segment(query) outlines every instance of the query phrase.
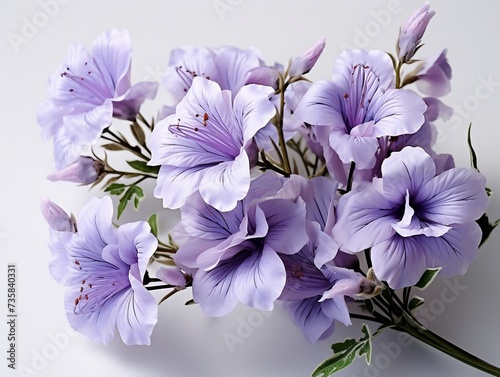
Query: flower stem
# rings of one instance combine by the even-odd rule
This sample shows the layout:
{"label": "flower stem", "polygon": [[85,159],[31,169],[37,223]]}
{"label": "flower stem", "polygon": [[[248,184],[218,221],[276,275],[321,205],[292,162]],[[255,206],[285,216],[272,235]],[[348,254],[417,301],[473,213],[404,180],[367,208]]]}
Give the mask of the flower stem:
{"label": "flower stem", "polygon": [[396,66],[395,73],[396,80],[395,85],[396,89],[402,88],[401,87],[401,69],[403,65],[403,63],[402,61],[398,61],[397,68]]}
{"label": "flower stem", "polygon": [[284,136],[283,124],[284,116],[285,98],[285,94],[288,84],[284,82],[282,75],[279,79],[280,95],[280,104],[277,129],[279,143],[283,160],[283,170],[287,173],[288,177],[292,172],[291,167],[289,160],[288,153]]}
{"label": "flower stem", "polygon": [[413,315],[407,307],[409,298],[409,290],[403,293],[408,296],[401,301],[394,290],[387,287],[386,290],[390,292],[391,301],[390,305],[401,311],[402,318],[397,322],[393,322],[393,330],[405,332],[413,337],[434,348],[466,364],[489,374],[496,376],[500,376],[500,368],[492,365],[482,360],[450,342],[431,331],[421,324]]}
{"label": "flower stem", "polygon": [[395,326],[396,330],[405,332],[417,339],[430,346],[441,351],[450,356],[472,367],[494,376],[500,376],[500,368],[486,362],[455,345],[429,330],[417,322],[420,326],[418,328],[406,322],[404,322]]}
{"label": "flower stem", "polygon": [[356,165],[355,162],[351,162],[348,178],[346,189],[346,193],[352,190],[353,177]]}

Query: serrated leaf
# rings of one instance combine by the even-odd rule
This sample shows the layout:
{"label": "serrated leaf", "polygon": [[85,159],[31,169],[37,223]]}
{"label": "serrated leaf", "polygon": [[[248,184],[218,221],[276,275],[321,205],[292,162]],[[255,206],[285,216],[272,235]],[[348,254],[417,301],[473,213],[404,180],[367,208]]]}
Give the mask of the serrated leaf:
{"label": "serrated leaf", "polygon": [[420,306],[424,304],[424,300],[422,297],[418,296],[414,296],[410,301],[408,305],[408,308],[411,312]]}
{"label": "serrated leaf", "polygon": [[145,144],[146,137],[144,132],[141,126],[136,122],[130,124],[131,131],[134,137],[138,143],[139,145],[144,146]]}
{"label": "serrated leaf", "polygon": [[158,235],[158,220],[156,212],[155,214],[152,214],[147,221],[150,226],[151,230],[151,232],[156,238]]}
{"label": "serrated leaf", "polygon": [[124,184],[116,183],[112,183],[107,187],[106,187],[104,191],[107,192],[108,192],[112,195],[121,195],[124,191],[127,186]]}
{"label": "serrated leaf", "polygon": [[356,352],[347,352],[349,353],[335,354],[321,363],[312,374],[312,377],[327,377],[347,367],[353,362],[356,357]]}
{"label": "serrated leaf", "polygon": [[433,268],[427,269],[419,280],[415,285],[417,287],[422,290],[426,289],[432,282],[442,268],[438,267],[439,268]]}
{"label": "serrated leaf", "polygon": [[132,167],[133,169],[146,173],[158,174],[159,170],[159,166],[149,166],[146,161],[138,160],[135,160],[131,161],[126,161],[128,165]]}
{"label": "serrated leaf", "polygon": [[359,343],[364,342],[364,343],[358,352],[358,356],[361,357],[365,354],[365,359],[368,365],[370,365],[371,359],[371,353],[372,347],[371,339],[372,341],[372,336],[368,326],[367,325],[363,323],[361,330],[366,335],[359,341],[361,342]]}
{"label": "serrated leaf", "polygon": [[348,338],[342,342],[333,344],[331,349],[335,352],[331,357],[322,362],[312,373],[312,377],[327,377],[345,368],[353,362],[356,357],[361,357],[365,356],[365,359],[368,364],[371,362],[371,349],[372,351],[371,342],[372,336],[367,325],[363,324],[361,329],[364,335],[361,339],[357,340]]}
{"label": "serrated leaf", "polygon": [[108,144],[103,144],[101,147],[107,150],[114,151],[124,150],[127,149],[118,144],[112,143],[106,143]]}
{"label": "serrated leaf", "polygon": [[365,360],[368,366],[371,362],[371,341],[369,340],[365,342],[364,342],[362,346],[363,347],[360,347],[357,354],[358,354],[358,357],[362,357],[363,355],[365,356]]}
{"label": "serrated leaf", "polygon": [[332,344],[331,348],[334,354],[342,352],[351,348],[357,343],[356,339],[348,338],[341,342],[340,342]]}
{"label": "serrated leaf", "polygon": [[134,198],[134,204],[135,208],[137,208],[139,203],[139,201],[144,195],[142,188],[138,186],[132,185],[126,190],[119,202],[119,204],[117,210],[117,219],[119,219],[126,207],[129,201]]}

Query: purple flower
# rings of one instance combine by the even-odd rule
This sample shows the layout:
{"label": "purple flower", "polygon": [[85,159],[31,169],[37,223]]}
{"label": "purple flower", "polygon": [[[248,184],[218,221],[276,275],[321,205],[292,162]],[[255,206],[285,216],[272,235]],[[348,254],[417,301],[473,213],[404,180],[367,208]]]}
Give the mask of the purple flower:
{"label": "purple flower", "polygon": [[323,50],[325,46],[325,37],[321,37],[315,44],[305,51],[299,56],[291,60],[288,72],[288,75],[291,77],[299,76],[308,73],[316,63]]}
{"label": "purple flower", "polygon": [[450,83],[452,72],[446,56],[447,50],[445,49],[435,58],[430,60],[424,65],[420,69],[417,73],[418,80],[416,83],[418,89],[423,93],[432,97],[440,97],[449,93],[451,89]]}
{"label": "purple flower", "polygon": [[432,158],[420,148],[406,147],[402,151],[393,153],[382,165],[382,179],[374,181],[373,187],[360,191],[348,193],[341,198],[337,207],[337,222],[333,229],[334,238],[343,250],[357,252],[371,247],[371,253],[374,271],[379,278],[388,282],[393,289],[414,285],[427,268],[442,267],[441,273],[446,276],[450,276],[464,273],[476,254],[481,237],[481,230],[475,221],[485,212],[488,205],[488,199],[485,189],[485,177],[478,172],[461,168],[451,168],[436,176],[436,166]]}
{"label": "purple flower", "polygon": [[77,221],[78,233],[60,232],[52,232],[49,245],[57,263],[50,264],[51,272],[57,281],[69,287],[65,297],[66,314],[72,327],[92,339],[106,344],[113,338],[116,325],[122,339],[127,345],[138,344],[150,344],[150,336],[157,319],[157,304],[154,298],[142,284],[148,261],[157,248],[157,240],[150,232],[149,225],[143,221],[125,224],[116,229],[112,224],[113,206],[110,197],[99,199],[94,198],[84,207]]}
{"label": "purple flower", "polygon": [[182,244],[175,256],[175,262],[184,269],[194,271],[193,284],[193,298],[201,307],[204,313],[211,316],[222,316],[228,313],[240,302],[257,309],[271,310],[275,301],[280,295],[285,285],[286,273],[280,255],[297,253],[307,241],[305,210],[303,202],[295,202],[275,196],[283,183],[274,173],[266,173],[253,180],[248,194],[232,211],[220,212],[206,204],[199,194],[193,194],[181,209],[183,231],[191,236],[189,241]]}
{"label": "purple flower", "polygon": [[56,160],[56,167],[59,169],[72,163],[83,147],[94,144],[100,136],[103,130],[110,125],[113,116],[122,119],[133,120],[145,99],[155,98],[158,84],[153,82],[144,82],[131,86],[130,78],[131,50],[130,38],[127,31],[112,30],[102,34],[96,39],[90,52],[81,45],[72,44],[64,61],[50,79],[50,98],[41,105],[38,114],[38,120],[45,136],[54,138],[54,153]]}
{"label": "purple flower", "polygon": [[334,331],[335,319],[347,325],[351,324],[348,310],[345,300],[345,296],[357,298],[378,293],[381,288],[376,289],[376,284],[352,270],[337,267],[329,261],[325,264],[318,263],[318,256],[336,252],[337,246],[331,238],[321,231],[318,223],[312,222],[307,225],[309,241],[299,252],[291,255],[280,255],[286,269],[286,285],[280,297],[295,324],[302,330],[307,340],[313,342],[328,337]]}
{"label": "purple flower", "polygon": [[423,99],[427,105],[427,109],[425,113],[425,117],[428,122],[433,122],[439,118],[440,118],[446,121],[450,119],[453,113],[453,109],[445,104],[437,98],[431,97],[427,97]]}
{"label": "purple flower", "polygon": [[250,153],[246,148],[251,149],[253,138],[257,131],[266,125],[275,113],[275,108],[268,98],[273,92],[270,87],[255,85],[247,85],[240,90],[233,99],[231,91],[221,90],[219,84],[196,76],[189,92],[178,105],[175,114],[168,117],[157,124],[150,140],[152,154],[151,165],[161,165],[154,195],[163,199],[163,206],[170,208],[180,208],[190,194],[198,190],[205,201],[220,211],[227,211],[233,209],[238,201],[244,198],[248,191],[250,183]]}
{"label": "purple flower", "polygon": [[[335,223],[335,204],[337,200],[337,191],[338,183],[325,177],[317,177],[310,179],[297,175],[292,175],[285,183],[283,188],[280,192],[280,197],[294,201],[303,200],[306,206],[306,219],[316,223],[320,226],[320,230],[331,238],[332,236],[332,229]],[[327,248],[320,248],[314,252],[314,263],[319,267],[328,262],[334,261],[335,266],[353,268],[359,265],[358,258],[354,255],[348,254],[338,250],[338,246],[334,243]]]}
{"label": "purple flower", "polygon": [[400,32],[397,45],[398,56],[399,60],[406,63],[410,62],[416,52],[420,46],[420,42],[431,18],[435,15],[435,11],[429,10],[430,6],[427,1],[422,7],[415,11],[415,12],[408,20]]}
{"label": "purple flower", "polygon": [[392,63],[387,54],[381,51],[354,50],[342,53],[336,63],[332,82],[320,81],[314,84],[304,96],[295,113],[299,119],[313,125],[316,138],[322,142],[329,169],[336,179],[344,183],[341,175],[335,173],[338,167],[332,159],[336,158],[344,165],[355,161],[357,169],[372,169],[375,165],[379,148],[379,137],[394,136],[416,132],[423,125],[426,106],[422,99],[415,94],[408,91],[394,88]]}
{"label": "purple flower", "polygon": [[42,199],[40,204],[40,208],[43,216],[46,221],[50,227],[52,229],[59,232],[76,232],[76,224],[74,218],[69,216],[61,207],[51,201],[47,199]]}
{"label": "purple flower", "polygon": [[48,176],[47,178],[51,181],[65,181],[78,183],[85,185],[95,182],[104,171],[104,166],[101,162],[90,157],[80,156],[76,161],[59,171]]}
{"label": "purple flower", "polygon": [[187,47],[175,49],[171,52],[169,64],[163,79],[164,86],[173,96],[178,102],[184,97],[190,88],[195,77],[202,77],[217,82],[223,90],[230,90],[235,94],[246,84],[251,71],[255,68],[263,66],[259,52],[253,49],[243,50],[230,46],[224,46],[224,47],[213,49],[198,47]]}

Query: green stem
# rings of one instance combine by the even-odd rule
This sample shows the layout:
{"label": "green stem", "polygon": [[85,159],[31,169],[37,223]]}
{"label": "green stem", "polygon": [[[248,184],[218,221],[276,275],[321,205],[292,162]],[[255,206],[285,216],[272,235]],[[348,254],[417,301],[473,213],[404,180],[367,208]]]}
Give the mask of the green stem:
{"label": "green stem", "polygon": [[152,131],[154,127],[154,125],[149,123],[141,113],[138,113],[137,118],[144,124]]}
{"label": "green stem", "polygon": [[289,174],[283,170],[271,163],[266,159],[265,161],[259,161],[257,162],[257,166],[261,167],[268,170],[272,170],[286,177],[290,175]]}
{"label": "green stem", "polygon": [[[393,326],[394,330],[405,332],[410,335],[428,345],[470,366],[489,374],[496,376],[500,376],[500,368],[492,365],[482,360],[450,342],[431,331],[421,324],[406,307],[407,303],[403,302],[408,300],[403,297],[403,301],[398,297],[394,290],[390,289],[391,302],[392,305],[401,310],[402,317],[400,321]],[[409,290],[403,293],[409,294]]]}
{"label": "green stem", "polygon": [[386,324],[388,322],[385,322],[380,319],[373,317],[365,315],[354,313],[349,313],[350,318],[358,319],[368,321],[374,322],[382,324]]}
{"label": "green stem", "polygon": [[352,190],[353,177],[356,165],[354,161],[352,162],[351,163],[348,178],[346,189],[346,193]]}
{"label": "green stem", "polygon": [[283,125],[284,112],[285,102],[285,92],[288,84],[283,82],[283,77],[280,76],[279,80],[280,96],[280,104],[278,122],[277,128],[278,134],[279,145],[281,149],[281,153],[283,160],[283,169],[287,174],[288,177],[292,172],[289,160],[288,153],[284,136]]}
{"label": "green stem", "polygon": [[396,89],[399,89],[401,86],[401,69],[403,65],[403,62],[399,61],[398,62],[395,72],[395,77],[396,75],[395,81],[396,79],[395,85]]}
{"label": "green stem", "polygon": [[116,170],[112,168],[110,169],[112,170],[105,170],[104,173],[109,174],[113,174],[118,175],[121,177],[126,177],[130,178],[134,177],[141,176],[141,179],[133,184],[135,184],[148,178],[155,179],[158,177],[142,173],[131,172],[127,172]]}
{"label": "green stem", "polygon": [[406,322],[403,324],[399,324],[395,326],[396,330],[405,332],[417,339],[434,348],[439,350],[448,355],[472,367],[494,376],[500,376],[500,368],[486,362],[448,341],[431,331],[425,328],[420,323],[418,329]]}
{"label": "green stem", "polygon": [[145,288],[149,291],[164,289],[174,288],[173,287],[172,285],[157,285],[155,286],[146,286]]}
{"label": "green stem", "polygon": [[116,139],[111,138],[104,135],[100,135],[102,139],[110,141],[119,145],[123,148],[131,152],[137,156],[138,157],[146,161],[150,161],[150,158],[139,152],[130,146],[127,141],[121,139],[111,131],[107,130],[108,133],[116,138]]}

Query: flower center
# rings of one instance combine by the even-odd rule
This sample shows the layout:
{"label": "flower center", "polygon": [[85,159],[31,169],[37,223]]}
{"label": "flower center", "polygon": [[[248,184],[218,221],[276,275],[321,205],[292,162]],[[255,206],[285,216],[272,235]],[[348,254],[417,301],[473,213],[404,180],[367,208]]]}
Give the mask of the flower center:
{"label": "flower center", "polygon": [[82,267],[82,263],[75,259],[75,265],[79,271],[84,272],[85,279],[82,279],[79,290],[75,297],[73,310],[76,315],[81,314],[87,314],[99,311],[108,301],[114,297],[121,291],[130,287],[130,283],[126,274],[121,274],[114,268],[110,268],[109,271],[101,271],[97,274]]}
{"label": "flower center", "polygon": [[[72,95],[69,100],[74,101],[78,104],[81,101],[99,105],[107,98],[113,98],[116,85],[111,74],[104,75],[97,65],[92,62],[85,62],[82,64],[71,66],[67,66],[65,71],[60,74],[61,79],[59,83],[63,93],[69,93]],[[68,102],[67,95],[64,95],[63,101]]]}
{"label": "flower center", "polygon": [[[184,85],[184,89],[183,87],[184,93],[188,91],[192,84],[193,79],[198,76],[200,76],[195,72],[197,71],[192,71],[187,68],[182,66],[177,66],[179,67],[175,67],[176,72],[179,77],[183,83]],[[209,76],[202,72],[201,76],[206,78],[206,79],[210,80],[210,76]]]}
{"label": "flower center", "polygon": [[225,125],[222,121],[211,116],[206,112],[202,114],[194,114],[192,125],[187,122],[182,122],[179,117],[178,124],[170,125],[168,130],[174,135],[194,141],[203,149],[207,152],[218,156],[225,161],[230,161],[235,159],[239,154],[243,142],[235,139],[233,134],[229,131],[229,127]]}
{"label": "flower center", "polygon": [[353,67],[351,74],[351,80],[349,88],[349,92],[344,93],[343,96],[344,101],[342,101],[344,121],[349,131],[351,131],[355,127],[368,121],[373,120],[373,116],[369,112],[369,108],[372,101],[378,91],[380,83],[380,78],[374,70],[367,65],[362,64],[358,64]]}

